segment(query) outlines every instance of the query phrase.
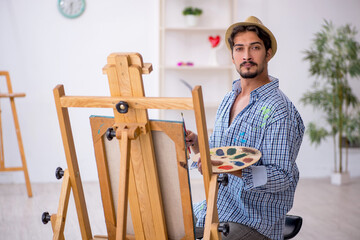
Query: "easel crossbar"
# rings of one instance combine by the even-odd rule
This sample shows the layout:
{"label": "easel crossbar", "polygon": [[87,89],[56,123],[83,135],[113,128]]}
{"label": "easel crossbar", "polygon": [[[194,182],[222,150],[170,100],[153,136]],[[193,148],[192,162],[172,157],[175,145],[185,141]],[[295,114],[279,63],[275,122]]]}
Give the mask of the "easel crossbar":
{"label": "easel crossbar", "polygon": [[7,94],[1,93],[0,96],[0,98],[9,98],[20,97],[24,97],[27,95],[24,93],[11,93]]}
{"label": "easel crossbar", "polygon": [[68,107],[101,108],[115,108],[115,106],[118,102],[123,101],[127,102],[131,108],[138,109],[176,109],[193,110],[193,98],[185,98],[179,97],[175,98],[155,97],[101,97],[79,96],[64,96],[60,98],[61,107]]}
{"label": "easel crossbar", "polygon": [[24,168],[22,167],[6,167],[4,168],[0,167],[0,172],[5,171],[3,172],[10,171],[24,171]]}

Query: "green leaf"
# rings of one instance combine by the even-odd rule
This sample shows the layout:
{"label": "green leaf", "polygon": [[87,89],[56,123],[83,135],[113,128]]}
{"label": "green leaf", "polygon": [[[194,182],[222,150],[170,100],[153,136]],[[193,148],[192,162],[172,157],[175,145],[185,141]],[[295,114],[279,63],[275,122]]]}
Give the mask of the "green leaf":
{"label": "green leaf", "polygon": [[330,135],[328,131],[325,128],[321,127],[317,127],[314,122],[310,122],[307,127],[307,129],[306,133],[309,135],[311,144],[313,144],[316,146],[318,146],[321,142],[323,140]]}
{"label": "green leaf", "polygon": [[[314,34],[314,38],[310,47],[302,52],[305,54],[303,60],[309,62],[309,74],[315,78],[312,89],[305,92],[300,100],[305,105],[311,105],[315,109],[323,113],[323,119],[317,119],[328,128],[318,127],[312,122],[308,125],[307,134],[310,138],[312,144],[319,145],[327,136],[332,136],[334,140],[334,148],[338,148],[341,146],[336,144],[336,135],[345,134],[349,140],[360,139],[360,105],[359,101],[352,91],[348,81],[351,78],[359,79],[360,75],[360,44],[357,40],[357,32],[356,28],[349,24],[337,28],[331,21],[325,20],[318,32]],[[341,148],[336,151],[341,154]]]}
{"label": "green leaf", "polygon": [[183,13],[182,11],[183,15],[193,15],[200,16],[202,14],[202,10],[199,8],[190,7],[186,7],[183,11]]}

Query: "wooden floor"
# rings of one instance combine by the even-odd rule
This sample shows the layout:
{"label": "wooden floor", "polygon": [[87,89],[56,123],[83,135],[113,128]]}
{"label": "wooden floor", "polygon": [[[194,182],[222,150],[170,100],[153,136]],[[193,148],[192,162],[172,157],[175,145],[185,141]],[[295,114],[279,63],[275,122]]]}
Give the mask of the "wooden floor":
{"label": "wooden floor", "polygon": [[339,186],[329,184],[330,179],[312,180],[308,179],[300,180],[295,195],[295,200],[293,208],[289,214],[299,215],[303,217],[303,225],[301,230],[295,239],[306,240],[320,240],[324,239],[329,240],[360,240],[360,178],[355,178],[349,185]]}
{"label": "wooden floor", "polygon": [[[300,232],[294,239],[306,240],[353,240],[360,239],[360,178],[352,179],[352,183],[348,185],[340,187],[329,184],[329,179],[304,179],[300,180],[296,194],[294,206],[290,213],[291,214],[303,216],[304,221],[303,226]],[[0,184],[0,239],[5,240],[52,239],[52,232],[50,223],[44,225],[41,221],[41,216],[44,211],[52,213],[56,213],[60,191],[60,182],[58,183],[36,184],[32,184],[33,192],[33,198],[27,197],[25,184]],[[99,187],[97,183],[84,183],[85,196],[93,235],[106,235],[104,220],[102,211]],[[71,197],[65,227],[65,235],[66,239],[81,239],[73,200]],[[198,202],[203,196],[203,192],[196,190],[193,199]],[[194,182],[193,189],[198,188],[198,183]]]}

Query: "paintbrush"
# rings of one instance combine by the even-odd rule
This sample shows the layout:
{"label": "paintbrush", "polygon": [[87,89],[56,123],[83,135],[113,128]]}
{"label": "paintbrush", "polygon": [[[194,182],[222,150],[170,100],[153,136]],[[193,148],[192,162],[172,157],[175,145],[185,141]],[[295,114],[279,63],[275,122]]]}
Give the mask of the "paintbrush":
{"label": "paintbrush", "polygon": [[193,88],[189,83],[182,79],[178,79],[190,90],[191,93],[193,89]]}
{"label": "paintbrush", "polygon": [[[181,113],[182,119],[185,133],[186,136],[187,134],[187,132],[184,119],[182,111]],[[189,153],[191,153],[190,147],[187,148]]]}
{"label": "paintbrush", "polygon": [[[190,91],[191,93],[193,88],[188,82],[184,81],[186,80],[180,79],[179,79]],[[181,114],[184,126],[185,133],[187,136],[187,133],[184,119],[182,111]],[[189,153],[191,153],[190,147],[187,148]]]}

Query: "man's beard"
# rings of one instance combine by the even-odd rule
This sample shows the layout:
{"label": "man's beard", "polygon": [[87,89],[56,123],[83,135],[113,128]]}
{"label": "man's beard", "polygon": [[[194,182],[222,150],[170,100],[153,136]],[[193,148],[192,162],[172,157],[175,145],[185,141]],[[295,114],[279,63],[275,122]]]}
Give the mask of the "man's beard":
{"label": "man's beard", "polygon": [[242,63],[241,62],[238,72],[242,78],[246,78],[244,79],[250,78],[254,78],[256,77],[264,71],[264,64],[261,69],[258,68],[255,72],[243,71],[241,71],[241,68],[244,64],[249,63],[253,65],[253,66],[257,66],[259,65],[251,61],[246,61]]}

